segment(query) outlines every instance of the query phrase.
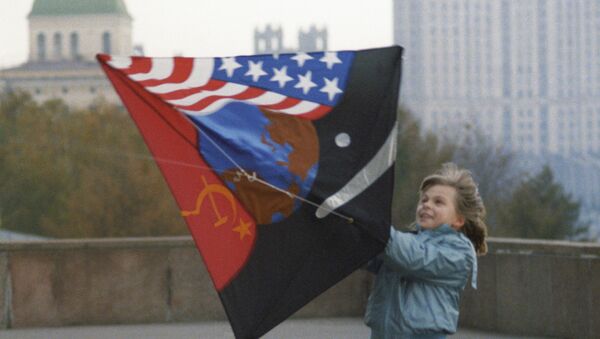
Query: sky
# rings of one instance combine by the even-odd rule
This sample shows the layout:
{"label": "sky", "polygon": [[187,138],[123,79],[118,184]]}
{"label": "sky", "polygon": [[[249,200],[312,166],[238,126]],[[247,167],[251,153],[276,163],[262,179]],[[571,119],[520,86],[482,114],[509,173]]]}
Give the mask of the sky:
{"label": "sky", "polygon": [[[297,33],[299,29],[307,30],[312,24],[319,28],[328,27],[328,50],[357,49],[392,45],[392,0],[233,0],[124,0],[133,19],[133,44],[142,44],[147,56],[223,56],[247,54],[253,54],[253,34],[256,27],[262,29],[268,24],[282,27],[285,47],[297,47]],[[29,44],[27,18],[34,0],[0,0],[0,68],[18,65],[27,61]]]}

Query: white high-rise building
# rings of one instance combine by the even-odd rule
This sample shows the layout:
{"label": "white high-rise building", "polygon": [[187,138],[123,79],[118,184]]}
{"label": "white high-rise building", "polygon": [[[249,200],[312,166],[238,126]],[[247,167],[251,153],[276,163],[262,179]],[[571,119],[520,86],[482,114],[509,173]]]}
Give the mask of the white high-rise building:
{"label": "white high-rise building", "polygon": [[473,125],[484,135],[518,153],[532,156],[542,162],[549,162],[560,182],[583,203],[583,215],[591,216],[600,236],[600,143],[600,2],[596,0],[394,0],[394,41],[406,49],[400,103],[407,107],[421,120],[424,127],[439,133],[458,134]]}
{"label": "white high-rise building", "polygon": [[591,0],[394,0],[394,41],[405,47],[404,77],[401,94],[402,102],[421,118],[425,127],[435,130],[453,125],[476,124],[483,133],[515,150],[534,154],[555,153],[565,155],[600,154],[600,2]]}

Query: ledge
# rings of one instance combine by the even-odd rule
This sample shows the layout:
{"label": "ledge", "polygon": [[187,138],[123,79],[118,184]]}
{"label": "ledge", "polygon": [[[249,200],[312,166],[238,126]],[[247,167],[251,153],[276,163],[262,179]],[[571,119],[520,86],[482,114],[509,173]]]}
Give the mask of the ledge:
{"label": "ledge", "polygon": [[497,238],[489,238],[488,242],[489,248],[489,252],[500,255],[505,254],[509,254],[557,256],[580,257],[592,258],[593,257],[600,257],[600,243],[577,242],[536,239]]}
{"label": "ledge", "polygon": [[17,251],[63,250],[84,249],[123,249],[146,248],[162,248],[193,247],[194,243],[191,236],[178,236],[174,237],[143,237],[121,238],[83,239],[46,240],[24,241],[0,241],[0,251],[10,252]]}

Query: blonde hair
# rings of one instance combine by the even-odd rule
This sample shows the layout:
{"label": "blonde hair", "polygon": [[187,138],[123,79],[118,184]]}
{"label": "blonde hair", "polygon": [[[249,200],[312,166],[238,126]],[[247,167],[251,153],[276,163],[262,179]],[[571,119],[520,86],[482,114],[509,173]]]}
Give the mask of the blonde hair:
{"label": "blonde hair", "polygon": [[465,169],[460,169],[455,163],[445,163],[440,170],[431,175],[426,177],[422,182],[420,188],[421,194],[433,185],[442,185],[452,187],[456,190],[456,195],[455,207],[458,214],[465,218],[465,225],[459,230],[466,235],[474,245],[477,254],[482,255],[487,254],[487,246],[486,241],[487,231],[487,227],[484,221],[486,212],[484,204],[479,194],[476,182],[473,178],[471,172]]}

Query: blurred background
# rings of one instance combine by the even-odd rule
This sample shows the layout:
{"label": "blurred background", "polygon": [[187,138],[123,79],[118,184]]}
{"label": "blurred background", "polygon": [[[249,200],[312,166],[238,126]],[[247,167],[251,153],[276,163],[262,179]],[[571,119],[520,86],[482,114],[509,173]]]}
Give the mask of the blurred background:
{"label": "blurred background", "polygon": [[0,239],[32,239],[180,235],[189,234],[164,181],[136,129],[96,63],[95,54],[204,57],[325,50],[361,49],[399,44],[405,48],[399,117],[400,124],[393,220],[400,227],[413,221],[420,181],[446,161],[453,161],[474,172],[487,207],[490,236],[598,242],[600,235],[600,3],[593,0],[465,0],[281,1],[103,0],[60,1],[56,0],[0,0],[0,199]]}

